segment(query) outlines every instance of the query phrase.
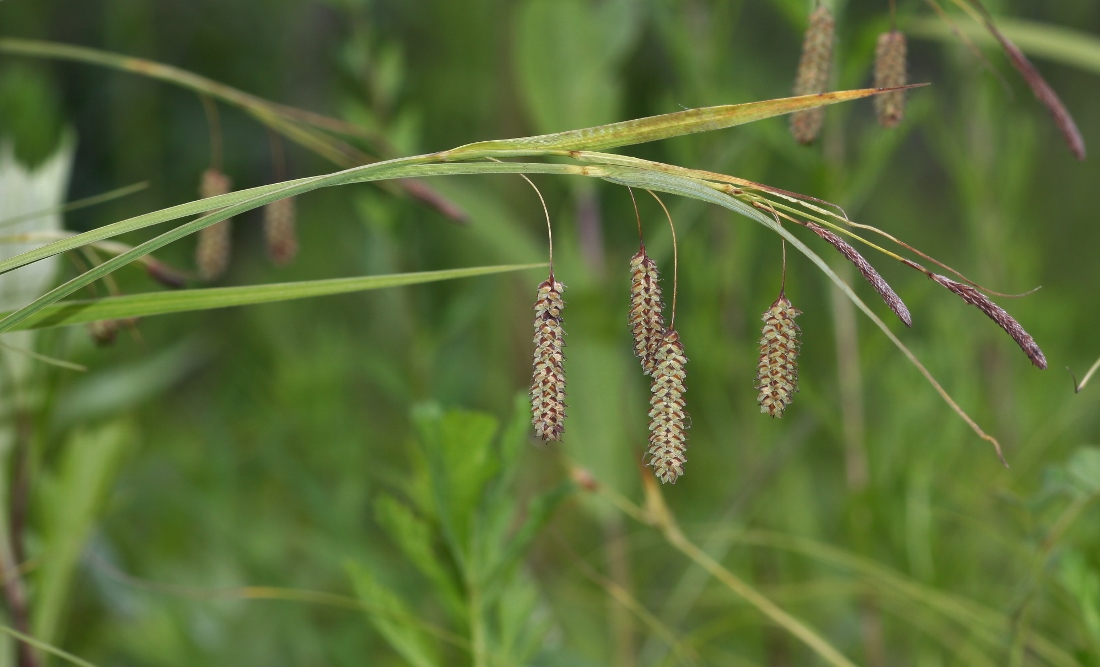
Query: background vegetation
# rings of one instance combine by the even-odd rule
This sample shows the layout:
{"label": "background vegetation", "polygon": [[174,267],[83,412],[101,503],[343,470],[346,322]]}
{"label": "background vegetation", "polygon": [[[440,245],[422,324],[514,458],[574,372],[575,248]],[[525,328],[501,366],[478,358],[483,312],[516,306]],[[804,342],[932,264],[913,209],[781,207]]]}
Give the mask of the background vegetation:
{"label": "background vegetation", "polygon": [[[1100,665],[1100,385],[1075,394],[1067,366],[1081,375],[1100,354],[1095,190],[1100,166],[1073,161],[1048,117],[998,51],[979,41],[1005,85],[919,2],[900,2],[898,27],[910,35],[910,78],[934,84],[910,95],[909,117],[897,131],[878,128],[869,101],[829,107],[824,139],[810,149],[793,143],[783,118],[629,149],[631,155],[730,174],[838,202],[858,221],[877,225],[1004,293],[1044,288],[1026,299],[1000,300],[1042,344],[1051,369],[1040,373],[986,318],[913,272],[875,260],[914,313],[913,330],[894,329],[973,417],[1004,444],[1010,470],[949,410],[913,367],[801,257],[792,255],[786,292],[803,314],[802,390],[782,421],[759,415],[753,387],[760,316],[778,292],[781,248],[773,234],[720,208],[668,197],[680,234],[679,329],[688,353],[689,464],[680,483],[660,489],[680,536],[636,466],[644,449],[648,386],[633,360],[626,320],[627,260],[635,250],[634,213],[625,189],[574,179],[534,177],[551,207],[559,279],[566,284],[570,413],[562,445],[532,445],[524,403],[530,368],[530,306],[541,271],[144,320],[110,347],[95,348],[81,326],[3,341],[88,366],[84,374],[4,354],[5,494],[33,635],[99,665],[287,664],[802,665],[824,660],[702,565],[719,564],[815,631],[852,662],[873,665]],[[502,0],[166,2],[11,0],[0,4],[2,36],[57,40],[165,62],[278,102],[343,118],[371,130],[363,149],[393,156],[712,105],[788,96],[810,3],[800,0]],[[193,92],[110,69],[0,54],[0,135],[27,169],[75,145],[67,202],[147,181],[139,193],[64,215],[65,228],[81,231],[191,199],[212,156],[204,107]],[[228,285],[545,261],[545,227],[536,197],[516,176],[466,176],[429,181],[469,215],[464,226],[412,198],[365,183],[298,197],[301,255],[291,267],[274,268],[264,255],[259,210],[238,217]],[[989,2],[994,14],[1072,30],[1084,46],[1017,21],[1014,34],[1073,112],[1090,147],[1100,146],[1100,4],[1086,0],[1034,3]],[[838,89],[868,86],[876,34],[890,27],[886,1],[838,0]],[[278,181],[267,131],[253,118],[222,104],[223,169],[240,189]],[[639,199],[651,255],[670,269],[672,247],[659,207]],[[332,172],[338,164],[288,145],[286,178]],[[169,265],[191,267],[191,238],[157,253]],[[116,274],[124,293],[160,289],[138,270]],[[0,664],[19,664],[13,643],[0,653]]]}

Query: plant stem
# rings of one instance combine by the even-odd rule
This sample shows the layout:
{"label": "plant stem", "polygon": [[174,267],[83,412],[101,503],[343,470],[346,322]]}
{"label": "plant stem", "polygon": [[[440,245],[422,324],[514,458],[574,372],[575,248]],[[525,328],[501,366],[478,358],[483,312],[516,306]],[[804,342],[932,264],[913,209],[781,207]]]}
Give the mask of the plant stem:
{"label": "plant stem", "polygon": [[472,654],[474,667],[488,667],[488,662],[486,630],[485,631],[482,597],[479,585],[475,582],[469,582],[468,591],[468,610],[471,636]]}

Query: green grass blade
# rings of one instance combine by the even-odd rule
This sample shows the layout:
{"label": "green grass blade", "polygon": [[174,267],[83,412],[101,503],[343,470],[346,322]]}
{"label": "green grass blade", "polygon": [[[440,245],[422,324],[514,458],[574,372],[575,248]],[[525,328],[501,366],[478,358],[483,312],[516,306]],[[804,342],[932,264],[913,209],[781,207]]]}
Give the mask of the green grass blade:
{"label": "green grass blade", "polygon": [[[1028,55],[1075,67],[1082,70],[1100,74],[1100,37],[1079,30],[1019,19],[998,18],[997,24],[1001,32]],[[914,18],[906,27],[906,31],[914,36],[950,42],[956,39],[949,28],[934,18]],[[958,28],[971,39],[987,45],[995,45],[997,40],[979,24],[959,24]]]}
{"label": "green grass blade", "polygon": [[55,213],[63,213],[96,205],[124,197],[142,190],[148,187],[149,182],[139,182],[96,195],[57,206],[13,217],[0,220],[0,228],[11,226],[27,220]]}
{"label": "green grass blade", "polygon": [[167,208],[108,225],[43,246],[0,262],[0,274],[7,272],[45,258],[126,233],[177,219],[218,209],[223,210],[200,219],[207,221],[173,238],[108,269],[105,274],[174,240],[227,218],[285,197],[295,196],[318,188],[380,180],[443,175],[502,173],[531,173],[604,175],[599,167],[581,167],[557,164],[487,163],[452,164],[424,164],[436,158],[430,154],[370,164],[325,175],[293,180],[229,193]]}
{"label": "green grass blade", "polygon": [[54,655],[80,667],[96,667],[94,664],[87,661],[63,650],[29,636],[5,625],[0,625],[0,631],[9,635],[16,639],[40,650]]}
{"label": "green grass blade", "polygon": [[95,242],[154,225],[220,208],[279,190],[290,185],[306,182],[313,179],[308,178],[233,192],[171,207],[97,228],[0,261],[0,274],[60,253],[70,251]]}
{"label": "green grass blade", "polygon": [[130,318],[267,303],[372,290],[546,267],[544,263],[531,264],[490,266],[435,271],[270,284],[251,286],[215,288],[128,295],[99,299],[56,303],[41,310],[19,324],[16,329],[35,329],[64,326],[100,320]]}
{"label": "green grass blade", "polygon": [[876,95],[890,89],[858,89],[732,105],[706,107],[594,127],[523,138],[476,142],[440,154],[447,159],[466,159],[490,153],[498,157],[512,155],[526,155],[533,151],[547,151],[600,150],[654,141],[683,135],[717,130],[794,112]]}
{"label": "green grass blade", "polygon": [[[7,331],[43,308],[88,285],[116,270],[190,234],[244,212],[282,198],[294,196],[322,187],[390,178],[400,178],[435,175],[490,173],[543,173],[604,175],[602,168],[565,165],[505,163],[435,164],[416,164],[429,157],[421,156],[359,167],[321,177],[281,184],[263,194],[201,217],[154,238],[114,257],[43,295],[31,303],[0,320],[0,332]],[[83,237],[89,243],[88,232],[24,254],[5,262],[0,262],[0,273],[64,250],[70,250],[84,244],[75,242]],[[147,221],[144,227],[164,220]],[[151,214],[155,219],[166,211]],[[34,253],[45,253],[38,257]],[[201,200],[207,202],[216,198]],[[62,250],[55,250],[66,244]]]}

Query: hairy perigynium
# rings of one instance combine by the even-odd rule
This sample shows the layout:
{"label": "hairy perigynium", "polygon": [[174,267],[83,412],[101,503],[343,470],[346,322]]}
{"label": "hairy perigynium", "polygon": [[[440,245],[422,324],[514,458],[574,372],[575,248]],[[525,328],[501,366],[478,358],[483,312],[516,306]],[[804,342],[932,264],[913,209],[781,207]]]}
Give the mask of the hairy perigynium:
{"label": "hairy perigynium", "polygon": [[655,369],[652,374],[650,422],[649,427],[650,434],[647,465],[652,467],[657,477],[664,483],[674,483],[683,473],[683,467],[686,462],[686,440],[687,418],[683,396],[686,390],[685,382],[686,376],[684,368],[687,361],[678,332],[669,329],[658,344]]}
{"label": "hairy perigynium", "polygon": [[[907,45],[905,35],[895,30],[880,35],[877,39],[874,69],[875,88],[893,88],[907,85]],[[899,90],[880,94],[873,99],[879,123],[882,127],[889,128],[897,126],[904,116],[906,90]]]}
{"label": "hairy perigynium", "polygon": [[[231,252],[231,233],[232,227],[230,218],[200,230],[196,254],[196,264],[200,278],[207,281],[215,280],[223,275],[228,266]],[[231,180],[219,170],[211,168],[203,173],[200,188],[200,195],[203,199],[228,193],[231,189]]]}
{"label": "hairy perigynium", "polygon": [[563,432],[565,413],[565,378],[563,364],[564,333],[561,315],[564,305],[561,295],[566,286],[554,280],[552,273],[550,278],[539,285],[535,304],[533,373],[530,394],[532,406],[532,422],[538,437],[546,441],[560,441]]}
{"label": "hairy perigynium", "polygon": [[758,400],[762,413],[781,418],[786,407],[790,404],[793,394],[798,391],[798,375],[797,360],[800,343],[800,330],[793,319],[802,313],[793,307],[783,293],[761,317],[765,323],[762,332],[756,385],[759,390]]}
{"label": "hairy perigynium", "polygon": [[[795,96],[823,93],[827,90],[831,73],[835,33],[835,24],[832,14],[824,5],[820,5],[810,14],[808,27],[805,34],[794,90]],[[790,124],[792,135],[799,143],[807,144],[813,143],[820,133],[824,118],[824,108],[818,107],[813,109],[795,112],[791,115]]]}
{"label": "hairy perigynium", "polygon": [[645,375],[652,375],[655,368],[657,351],[665,333],[662,293],[659,283],[659,273],[655,263],[647,254],[644,246],[630,259],[631,277],[631,306],[629,316],[633,337],[635,355],[639,358]]}

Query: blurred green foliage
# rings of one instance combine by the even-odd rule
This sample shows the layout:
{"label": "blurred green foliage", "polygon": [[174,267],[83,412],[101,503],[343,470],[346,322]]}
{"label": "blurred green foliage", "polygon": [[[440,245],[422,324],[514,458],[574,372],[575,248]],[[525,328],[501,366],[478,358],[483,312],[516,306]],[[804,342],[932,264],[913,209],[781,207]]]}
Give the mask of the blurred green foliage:
{"label": "blurred green foliage", "polygon": [[[627,262],[637,243],[633,209],[623,189],[536,176],[555,225],[556,273],[565,284],[570,417],[562,445],[531,445],[519,393],[528,383],[534,272],[144,320],[112,348],[95,349],[80,326],[39,335],[37,351],[87,364],[87,376],[39,365],[3,415],[24,434],[31,457],[23,469],[5,444],[4,497],[29,473],[25,569],[33,634],[98,664],[435,665],[813,664],[809,650],[721,587],[648,528],[568,481],[571,462],[617,493],[640,500],[648,387],[632,356],[626,320]],[[869,255],[914,312],[914,329],[898,333],[969,413],[1004,444],[1012,468],[1005,470],[895,349],[801,259],[791,256],[786,293],[803,312],[802,390],[781,422],[758,415],[753,386],[760,315],[779,291],[780,246],[758,226],[696,201],[668,199],[680,237],[678,327],[688,353],[689,462],[683,480],[661,491],[690,539],[862,665],[1100,665],[1099,385],[1074,395],[1065,366],[1081,373],[1100,355],[1095,191],[1100,166],[1072,161],[1047,116],[997,52],[986,50],[1008,91],[958,41],[911,39],[911,79],[934,84],[911,94],[907,122],[891,133],[875,126],[869,102],[831,107],[820,146],[798,147],[781,119],[629,149],[631,155],[730,174],[837,202],[859,222],[877,225],[1001,292],[1044,288],[1026,299],[998,299],[1042,344],[1052,368],[1041,374],[988,320],[916,274]],[[4,36],[52,39],[166,62],[279,102],[345,118],[369,129],[374,154],[405,154],[704,106],[789,95],[808,3],[802,0],[506,0],[163,2],[0,2]],[[153,185],[135,196],[67,215],[66,227],[80,231],[191,199],[211,158],[207,121],[195,95],[129,73],[0,55],[0,134],[27,167],[40,163],[70,126],[78,143],[69,200],[147,179]],[[298,201],[302,253],[294,266],[275,270],[263,256],[259,210],[240,217],[229,285],[544,261],[545,227],[535,194],[515,176],[463,177],[429,183],[468,211],[470,225],[458,226],[430,208],[368,184],[318,191]],[[839,1],[837,89],[867,85],[876,34],[890,26],[885,2]],[[276,180],[268,134],[252,118],[222,106],[223,168],[241,189]],[[1100,146],[1096,72],[1035,58],[1094,146]],[[988,2],[994,12],[1100,35],[1100,6],[1087,0],[1039,3]],[[659,207],[639,197],[648,249],[670,277],[672,244]],[[287,178],[335,170],[322,158],[289,146]],[[157,255],[173,265],[189,267],[192,244],[182,241]],[[124,293],[155,289],[142,271],[117,274]],[[898,26],[931,14],[914,1],[899,4]]]}

